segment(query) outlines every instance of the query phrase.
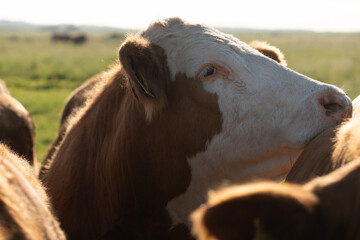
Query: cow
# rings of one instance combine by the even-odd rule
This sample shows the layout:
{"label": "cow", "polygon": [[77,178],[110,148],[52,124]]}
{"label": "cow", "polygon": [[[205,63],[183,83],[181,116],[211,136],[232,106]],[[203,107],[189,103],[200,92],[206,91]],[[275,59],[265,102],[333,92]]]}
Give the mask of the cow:
{"label": "cow", "polygon": [[109,70],[92,93],[92,98],[68,121],[64,137],[52,157],[48,170],[41,176],[61,225],[69,239],[121,238],[126,239],[166,239],[185,234],[181,239],[186,239],[189,214],[205,201],[208,189],[213,188],[225,179],[235,182],[244,182],[256,177],[277,180],[283,179],[307,142],[319,133],[351,116],[352,108],[351,100],[337,87],[318,82],[295,72],[285,67],[232,36],[203,25],[188,23],[176,17],[152,22],[147,29],[134,36],[129,36],[119,49],[119,64]]}
{"label": "cow", "polygon": [[52,42],[56,43],[60,41],[61,42],[67,42],[72,40],[72,37],[67,33],[55,33],[53,34],[52,34],[51,38]]}
{"label": "cow", "polygon": [[49,208],[49,203],[46,193],[32,168],[25,159],[21,158],[13,152],[4,144],[0,144],[0,233],[1,239],[20,239],[39,240],[43,239],[54,240],[65,240],[65,236],[56,219],[52,214]]}
{"label": "cow", "polygon": [[304,183],[318,176],[326,175],[331,172],[347,163],[346,158],[340,156],[347,152],[344,141],[344,129],[348,128],[352,128],[353,122],[359,121],[360,117],[358,113],[360,109],[360,95],[353,102],[353,119],[346,122],[339,128],[337,127],[332,127],[326,130],[310,141],[310,142],[297,160],[286,178],[286,182],[299,183]]}
{"label": "cow", "polygon": [[84,34],[80,34],[78,35],[71,38],[73,39],[71,39],[75,45],[79,45],[84,44],[87,40],[87,36]]}
{"label": "cow", "polygon": [[[51,163],[49,162],[52,157],[54,153],[56,148],[62,140],[66,131],[66,123],[67,119],[73,115],[76,115],[77,109],[84,107],[87,100],[92,97],[92,93],[94,92],[94,88],[98,87],[100,82],[103,78],[106,73],[102,72],[97,74],[93,76],[87,80],[80,86],[74,90],[67,100],[65,105],[62,111],[60,123],[59,133],[56,139],[51,146],[44,158],[43,163],[40,170],[40,177],[46,172],[49,167]],[[278,48],[267,43],[262,41],[253,41],[248,45],[257,50],[266,56],[276,61],[285,67],[287,64],[284,55]]]}
{"label": "cow", "polygon": [[33,121],[29,113],[23,106],[21,103],[11,96],[9,91],[8,91],[4,82],[0,80],[0,142],[1,142],[7,145],[14,151],[18,154],[23,157],[37,170],[37,163],[35,143],[35,129]]}
{"label": "cow", "polygon": [[360,201],[360,118],[356,118],[342,126],[337,132],[337,140],[335,151],[340,151],[333,157],[347,163],[330,174],[318,177],[307,183],[300,185],[286,182],[282,184],[270,182],[260,182],[228,187],[215,191],[209,192],[209,198],[207,203],[198,208],[192,215],[194,234],[201,240],[210,239],[214,240],[247,239],[330,239],[360,239]]}

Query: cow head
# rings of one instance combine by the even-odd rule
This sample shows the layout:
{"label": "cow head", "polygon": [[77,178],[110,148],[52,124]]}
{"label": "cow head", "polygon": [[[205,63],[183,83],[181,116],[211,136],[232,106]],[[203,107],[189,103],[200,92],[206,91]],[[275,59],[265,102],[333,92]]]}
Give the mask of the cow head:
{"label": "cow head", "polygon": [[154,22],[138,36],[128,38],[119,49],[119,65],[104,73],[83,107],[67,120],[64,137],[56,148],[47,173],[42,177],[51,199],[53,207],[70,239],[88,239],[97,238],[111,229],[123,236],[151,236],[155,239],[162,239],[157,233],[166,235],[169,229],[168,211],[174,223],[187,223],[190,213],[206,200],[207,189],[213,188],[226,179],[232,182],[247,181],[255,177],[280,179],[284,177],[306,143],[321,131],[339,123],[351,114],[351,102],[341,90],[335,87],[315,81],[292,71],[253,48],[235,38],[203,25],[189,24],[177,18]]}
{"label": "cow head", "polygon": [[[174,112],[170,99],[174,97],[169,89],[176,85],[182,86],[187,85],[190,94],[196,88],[201,89],[209,95],[215,96],[216,100],[215,104],[219,111],[221,121],[219,131],[207,138],[205,148],[186,155],[191,171],[190,185],[184,194],[174,199],[167,206],[173,218],[183,222],[187,221],[189,213],[203,201],[208,189],[218,185],[222,181],[227,179],[233,182],[245,181],[255,177],[273,179],[283,179],[307,142],[322,131],[341,122],[345,118],[351,116],[352,108],[350,99],[338,88],[311,79],[287,68],[234,37],[220,32],[207,26],[187,23],[177,18],[171,18],[153,23],[137,37],[131,38],[121,46],[119,57],[127,75],[127,84],[144,107],[148,124],[154,124],[164,118],[163,113]],[[194,104],[203,110],[211,104],[200,101],[188,101],[186,88],[184,88],[177,101],[181,102],[182,97],[191,109]],[[186,125],[181,130],[196,139],[195,135],[203,133],[207,130],[188,132]],[[175,111],[183,119],[192,120],[192,114]],[[202,128],[207,123],[193,121],[194,129]],[[207,122],[213,122],[213,115],[209,115]]]}

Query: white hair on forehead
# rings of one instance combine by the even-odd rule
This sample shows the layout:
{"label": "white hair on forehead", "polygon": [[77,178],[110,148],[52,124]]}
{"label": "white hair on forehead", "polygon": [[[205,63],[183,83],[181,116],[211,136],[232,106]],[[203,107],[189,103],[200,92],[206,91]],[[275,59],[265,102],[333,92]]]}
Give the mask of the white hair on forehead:
{"label": "white hair on forehead", "polygon": [[145,38],[150,42],[158,45],[165,50],[168,60],[168,65],[173,78],[178,73],[183,73],[190,77],[194,77],[194,73],[198,71],[201,66],[206,63],[206,60],[213,63],[218,62],[225,64],[230,55],[235,57],[230,61],[241,61],[246,68],[246,63],[235,56],[249,53],[254,54],[258,54],[257,52],[252,50],[252,48],[231,35],[223,33],[213,28],[200,24],[193,24],[186,22],[179,18],[170,18],[151,23],[147,29],[141,32],[141,36]]}

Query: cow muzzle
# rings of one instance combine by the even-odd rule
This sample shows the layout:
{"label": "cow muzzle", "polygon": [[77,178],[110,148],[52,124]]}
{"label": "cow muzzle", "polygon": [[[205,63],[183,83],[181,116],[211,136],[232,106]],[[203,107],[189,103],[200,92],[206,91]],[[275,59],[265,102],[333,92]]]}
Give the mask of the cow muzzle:
{"label": "cow muzzle", "polygon": [[351,118],[352,116],[352,103],[349,97],[344,94],[340,92],[334,93],[328,93],[321,95],[318,99],[318,103],[321,110],[325,116],[327,118],[331,119],[332,122],[336,124],[340,124],[344,119]]}

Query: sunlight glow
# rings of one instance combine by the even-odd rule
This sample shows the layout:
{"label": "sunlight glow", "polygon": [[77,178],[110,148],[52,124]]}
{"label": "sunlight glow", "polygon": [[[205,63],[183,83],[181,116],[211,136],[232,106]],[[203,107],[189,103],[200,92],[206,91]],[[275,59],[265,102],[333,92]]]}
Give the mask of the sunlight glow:
{"label": "sunlight glow", "polygon": [[218,27],[230,27],[262,29],[285,29],[327,31],[360,31],[360,0],[312,0],[292,1],[282,0],[232,1],[228,0],[216,1],[203,1],[185,0],[181,1],[155,0],[122,1],[108,0],[99,1],[89,0],[65,0],[59,1],[37,0],[28,1],[22,0],[5,0],[0,9],[0,20],[25,21],[37,24],[64,24],[87,25],[108,26],[126,28],[145,28],[153,20],[174,16],[178,16],[192,22],[196,22]]}

